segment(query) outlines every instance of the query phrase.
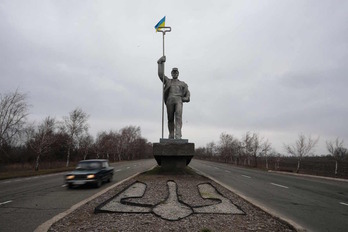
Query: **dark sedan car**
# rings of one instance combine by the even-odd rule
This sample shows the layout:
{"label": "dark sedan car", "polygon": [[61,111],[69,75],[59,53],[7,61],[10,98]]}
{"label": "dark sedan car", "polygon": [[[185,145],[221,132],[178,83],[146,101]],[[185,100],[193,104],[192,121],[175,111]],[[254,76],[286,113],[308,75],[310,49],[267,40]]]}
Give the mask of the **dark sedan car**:
{"label": "dark sedan car", "polygon": [[87,184],[91,184],[97,187],[101,186],[103,182],[109,182],[112,180],[114,169],[113,167],[110,167],[108,161],[103,159],[93,159],[91,160],[84,160],[79,162],[75,170],[69,173],[65,177],[65,182],[68,188],[72,188],[74,186],[78,186]]}

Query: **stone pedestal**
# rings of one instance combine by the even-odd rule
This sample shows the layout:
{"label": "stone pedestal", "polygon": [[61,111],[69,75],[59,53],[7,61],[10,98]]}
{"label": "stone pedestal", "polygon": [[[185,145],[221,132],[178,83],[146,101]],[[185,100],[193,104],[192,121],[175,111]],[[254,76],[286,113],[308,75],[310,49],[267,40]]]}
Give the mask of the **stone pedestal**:
{"label": "stone pedestal", "polygon": [[153,153],[158,165],[164,168],[185,168],[190,162],[195,152],[194,143],[189,143],[187,139],[160,139],[160,143],[153,143]]}

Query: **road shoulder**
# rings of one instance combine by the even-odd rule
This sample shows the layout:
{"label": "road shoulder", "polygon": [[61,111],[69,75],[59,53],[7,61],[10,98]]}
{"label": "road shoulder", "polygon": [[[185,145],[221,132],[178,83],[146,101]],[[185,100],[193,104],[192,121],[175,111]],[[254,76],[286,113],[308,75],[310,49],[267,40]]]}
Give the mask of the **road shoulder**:
{"label": "road shoulder", "polygon": [[305,174],[289,172],[277,171],[272,170],[268,170],[268,172],[272,173],[276,173],[286,175],[298,176],[305,177],[315,178],[320,179],[329,180],[345,182],[348,182],[348,179],[337,178],[331,177],[320,176],[314,175]]}

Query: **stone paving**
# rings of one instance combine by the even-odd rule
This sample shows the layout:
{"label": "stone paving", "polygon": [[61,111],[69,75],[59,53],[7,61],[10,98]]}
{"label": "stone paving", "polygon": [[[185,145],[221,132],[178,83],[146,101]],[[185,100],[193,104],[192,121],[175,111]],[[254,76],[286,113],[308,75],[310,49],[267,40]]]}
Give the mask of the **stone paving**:
{"label": "stone paving", "polygon": [[97,212],[117,213],[150,213],[152,212],[163,219],[176,221],[189,216],[194,213],[207,213],[212,214],[216,213],[223,214],[244,214],[244,212],[237,208],[230,200],[226,198],[220,193],[209,183],[199,184],[197,187],[201,197],[204,199],[210,199],[216,202],[214,204],[201,206],[192,207],[188,204],[178,199],[177,190],[177,184],[173,181],[167,181],[168,192],[168,196],[166,200],[155,205],[148,205],[137,203],[132,203],[126,200],[133,198],[142,198],[146,190],[146,183],[136,182],[122,191],[119,195],[108,200],[96,209]]}

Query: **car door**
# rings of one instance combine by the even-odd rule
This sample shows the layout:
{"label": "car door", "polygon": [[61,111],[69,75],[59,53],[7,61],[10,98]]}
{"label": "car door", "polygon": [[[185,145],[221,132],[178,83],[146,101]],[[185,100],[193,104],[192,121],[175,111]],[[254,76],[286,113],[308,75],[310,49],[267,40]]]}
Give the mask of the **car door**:
{"label": "car door", "polygon": [[104,181],[107,180],[108,176],[107,172],[108,170],[108,162],[104,161],[102,163],[102,167],[101,172],[102,178]]}

